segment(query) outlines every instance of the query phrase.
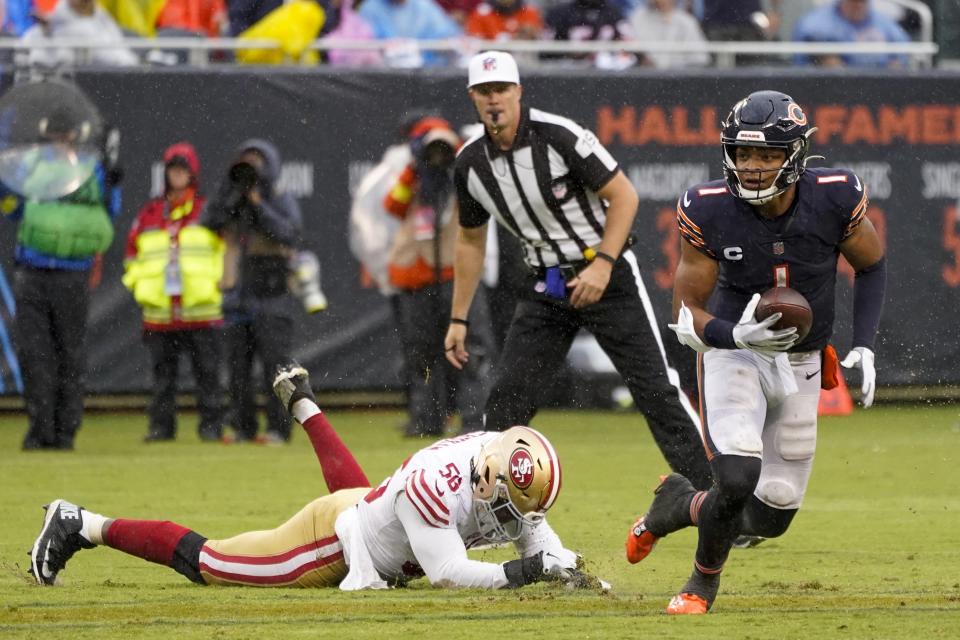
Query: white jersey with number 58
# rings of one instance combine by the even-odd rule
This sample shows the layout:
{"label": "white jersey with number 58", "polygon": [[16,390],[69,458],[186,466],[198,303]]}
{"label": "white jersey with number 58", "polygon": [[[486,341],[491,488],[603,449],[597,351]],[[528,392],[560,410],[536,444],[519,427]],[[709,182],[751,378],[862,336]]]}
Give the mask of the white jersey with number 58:
{"label": "white jersey with number 58", "polygon": [[[438,442],[414,454],[390,477],[371,491],[358,505],[359,525],[365,545],[378,572],[389,581],[402,582],[425,574],[434,585],[497,588],[507,584],[502,565],[469,560],[466,549],[488,542],[480,534],[473,509],[473,489],[470,476],[472,463],[477,459],[482,446],[501,435],[496,432],[476,432]],[[564,551],[559,539],[544,521],[534,529],[526,528],[516,544],[521,556],[532,555],[542,550]]]}

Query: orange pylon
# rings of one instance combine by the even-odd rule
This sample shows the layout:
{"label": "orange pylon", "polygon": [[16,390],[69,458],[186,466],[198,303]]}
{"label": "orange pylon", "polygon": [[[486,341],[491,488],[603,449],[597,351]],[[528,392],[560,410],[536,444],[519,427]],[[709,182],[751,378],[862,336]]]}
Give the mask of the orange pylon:
{"label": "orange pylon", "polygon": [[823,416],[837,416],[850,415],[853,411],[853,401],[846,384],[842,371],[838,371],[838,380],[839,384],[834,388],[830,390],[821,390],[818,408],[818,415]]}

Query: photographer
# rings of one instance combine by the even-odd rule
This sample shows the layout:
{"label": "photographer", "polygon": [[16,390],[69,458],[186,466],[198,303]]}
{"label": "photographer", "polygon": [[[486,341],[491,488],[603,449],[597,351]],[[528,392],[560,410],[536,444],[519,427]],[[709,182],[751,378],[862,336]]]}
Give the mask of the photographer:
{"label": "photographer", "polygon": [[390,284],[397,289],[401,339],[412,379],[409,389],[410,423],[407,436],[441,436],[449,410],[446,402],[454,389],[464,431],[481,429],[486,390],[483,380],[491,365],[492,336],[486,305],[475,305],[470,318],[474,343],[470,365],[459,375],[444,359],[442,341],[452,298],[453,256],[458,220],[452,177],[453,160],[460,140],[445,119],[427,116],[411,127],[409,132],[410,162],[384,200],[384,208],[402,222],[390,253],[387,273]]}
{"label": "photographer", "polygon": [[[201,218],[202,224],[225,236],[226,250],[222,288],[230,375],[230,399],[235,412],[233,425],[238,441],[256,440],[258,427],[252,369],[255,355],[260,360],[264,376],[262,388],[269,389],[272,375],[277,366],[289,360],[292,341],[293,314],[298,305],[288,291],[289,261],[299,241],[302,228],[302,216],[298,205],[291,195],[275,193],[281,166],[280,155],[272,143],[254,138],[242,144],[223,182]],[[264,439],[269,443],[289,442],[291,424],[282,407],[271,396],[267,402],[267,431]]]}
{"label": "photographer", "polygon": [[7,118],[1,134],[5,156],[0,166],[0,214],[17,223],[13,293],[16,311],[14,332],[17,354],[22,371],[28,430],[21,445],[24,450],[72,450],[83,419],[86,354],[84,347],[91,294],[97,285],[102,254],[110,247],[114,236],[113,222],[120,210],[119,134],[105,126],[97,109],[79,89],[70,83],[48,80],[15,85],[0,100],[0,110]]}

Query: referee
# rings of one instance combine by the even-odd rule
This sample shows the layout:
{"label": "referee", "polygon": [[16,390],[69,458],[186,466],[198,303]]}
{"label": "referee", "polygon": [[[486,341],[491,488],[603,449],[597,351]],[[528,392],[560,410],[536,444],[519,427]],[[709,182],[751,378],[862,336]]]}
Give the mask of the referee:
{"label": "referee", "polygon": [[699,490],[708,488],[712,481],[695,414],[676,382],[671,383],[660,336],[635,256],[627,247],[639,197],[613,158],[593,134],[565,117],[521,106],[522,89],[516,62],[509,53],[490,51],[473,56],[469,65],[468,92],[485,129],[462,146],[455,165],[455,181],[460,210],[451,319],[445,342],[447,358],[458,369],[470,359],[465,347],[468,313],[481,275],[486,246],[487,224],[491,214],[521,241],[530,270],[529,289],[516,308],[486,407],[486,429],[497,430],[528,424],[536,412],[540,388],[552,382],[580,328],[590,331],[616,367],[649,425],[652,435],[671,468],[689,478]]}

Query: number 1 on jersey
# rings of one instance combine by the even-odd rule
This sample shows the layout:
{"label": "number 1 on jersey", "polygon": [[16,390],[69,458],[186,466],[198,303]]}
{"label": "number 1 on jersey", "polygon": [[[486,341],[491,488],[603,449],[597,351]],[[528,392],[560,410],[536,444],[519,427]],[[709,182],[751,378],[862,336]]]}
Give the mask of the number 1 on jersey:
{"label": "number 1 on jersey", "polygon": [[775,265],[773,269],[774,271],[774,287],[789,287],[789,265],[782,264],[780,265]]}

